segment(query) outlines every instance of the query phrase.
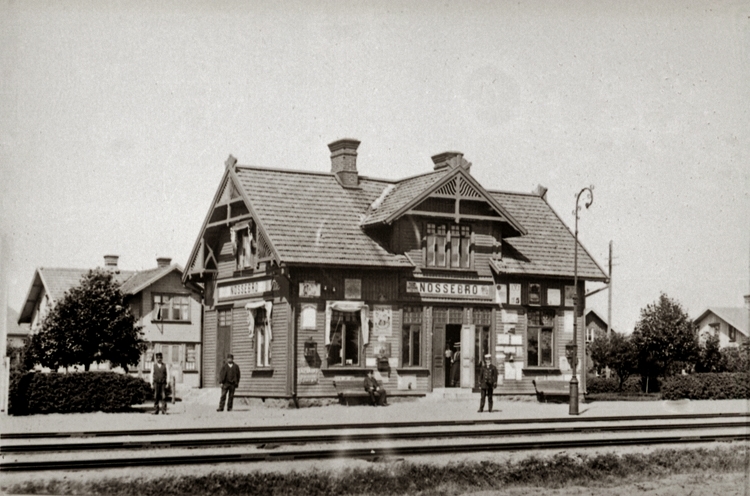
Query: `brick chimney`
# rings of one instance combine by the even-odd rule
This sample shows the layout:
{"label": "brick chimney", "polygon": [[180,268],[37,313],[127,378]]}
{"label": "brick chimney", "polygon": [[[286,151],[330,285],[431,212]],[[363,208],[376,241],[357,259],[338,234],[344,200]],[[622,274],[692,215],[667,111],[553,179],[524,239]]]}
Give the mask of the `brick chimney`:
{"label": "brick chimney", "polygon": [[344,188],[358,188],[358,173],[356,165],[357,149],[361,142],[354,139],[342,139],[333,142],[328,145],[331,155],[331,172],[336,175],[337,179]]}
{"label": "brick chimney", "polygon": [[160,268],[170,266],[171,262],[171,258],[167,257],[159,257],[156,259],[157,263],[157,267]]}
{"label": "brick chimney", "polygon": [[548,189],[548,188],[540,184],[533,190],[532,194],[534,194],[540,197],[545,200],[546,200],[546,196]]}
{"label": "brick chimney", "polygon": [[106,268],[117,269],[119,256],[117,255],[104,255],[104,267]]}
{"label": "brick chimney", "polygon": [[442,170],[451,167],[461,166],[469,170],[472,164],[463,158],[463,153],[455,151],[448,151],[434,155],[431,157],[433,161],[435,171]]}

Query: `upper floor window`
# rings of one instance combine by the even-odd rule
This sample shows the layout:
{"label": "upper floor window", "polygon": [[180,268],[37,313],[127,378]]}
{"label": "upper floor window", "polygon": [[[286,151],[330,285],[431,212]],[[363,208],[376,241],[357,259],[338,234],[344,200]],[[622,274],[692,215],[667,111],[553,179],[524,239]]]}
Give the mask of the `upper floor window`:
{"label": "upper floor window", "polygon": [[732,342],[736,342],[737,338],[737,329],[730,325],[729,325],[728,329],[728,333],[729,341]]}
{"label": "upper floor window", "polygon": [[592,327],[590,327],[586,329],[586,334],[585,338],[586,342],[592,342],[595,340],[596,336],[596,328]]}
{"label": "upper floor window", "polygon": [[426,234],[425,238],[426,244],[425,263],[426,267],[471,268],[471,229],[469,225],[427,223],[426,228]]}
{"label": "upper floor window", "polygon": [[153,320],[158,321],[177,321],[186,322],[190,320],[189,309],[189,296],[185,295],[169,294],[162,294],[152,293],[153,301],[154,315]]}
{"label": "upper floor window", "polygon": [[254,232],[254,225],[252,221],[248,221],[233,226],[230,232],[232,237],[231,242],[237,270],[241,270],[247,268],[254,268],[256,259],[256,254],[257,250]]}

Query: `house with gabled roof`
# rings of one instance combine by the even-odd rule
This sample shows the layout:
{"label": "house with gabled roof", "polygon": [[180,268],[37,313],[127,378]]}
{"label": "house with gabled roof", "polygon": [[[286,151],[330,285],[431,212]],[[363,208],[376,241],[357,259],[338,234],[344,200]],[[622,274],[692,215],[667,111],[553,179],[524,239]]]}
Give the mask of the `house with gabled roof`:
{"label": "house with gabled roof", "polygon": [[[104,269],[111,271],[137,321],[137,325],[141,326],[149,347],[142,356],[137,368],[128,371],[133,374],[146,375],[150,372],[154,352],[162,352],[165,363],[169,365],[177,382],[188,387],[199,387],[201,383],[201,343],[202,305],[199,288],[192,284],[182,285],[183,269],[177,264],[172,264],[170,258],[157,258],[157,267],[147,270],[135,271],[121,270],[118,266],[118,255],[106,255],[104,259]],[[48,311],[62,298],[68,290],[78,285],[90,269],[38,267],[35,272],[32,282],[18,319],[18,323],[30,326],[32,333],[38,328]],[[109,364],[92,364],[91,370],[109,369]]]}
{"label": "house with gabled roof", "polygon": [[739,347],[750,338],[750,330],[748,327],[748,309],[741,307],[709,307],[695,320],[698,330],[699,336],[703,339],[709,335],[714,335],[719,337],[719,344],[720,348],[734,347]]}
{"label": "house with gabled roof", "polygon": [[[330,143],[331,171],[320,173],[239,165],[231,154],[190,256],[182,279],[204,287],[204,385],[218,385],[217,371],[230,352],[244,373],[236,394],[251,397],[309,398],[334,396],[339,384],[361,380],[369,369],[375,369],[387,390],[396,395],[422,395],[440,388],[474,389],[481,358],[489,353],[501,372],[500,394],[531,393],[533,378],[569,380],[573,372],[564,351],[573,338],[573,295],[584,301],[585,281],[606,281],[606,274],[581,245],[578,259],[578,288],[574,288],[574,235],[545,200],[546,189],[530,194],[486,190],[471,174],[471,164],[457,151],[434,155],[432,171],[400,180],[378,179],[361,175],[356,164],[358,140],[345,139]],[[583,332],[579,333],[579,354],[583,349]]]}

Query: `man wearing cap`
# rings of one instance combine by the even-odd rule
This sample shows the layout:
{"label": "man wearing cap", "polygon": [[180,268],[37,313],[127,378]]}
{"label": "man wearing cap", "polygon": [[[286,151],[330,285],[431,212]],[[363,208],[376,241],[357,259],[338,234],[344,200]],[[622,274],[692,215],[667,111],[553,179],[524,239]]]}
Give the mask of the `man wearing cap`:
{"label": "man wearing cap", "polygon": [[225,400],[227,405],[227,411],[231,411],[233,407],[233,401],[235,390],[239,383],[240,379],[240,370],[237,364],[233,364],[233,355],[228,353],[226,362],[222,367],[220,373],[220,382],[222,390],[219,408],[216,410],[220,412],[224,410]]}
{"label": "man wearing cap", "polygon": [[162,353],[158,351],[155,355],[155,363],[153,363],[150,376],[150,382],[154,391],[155,409],[153,413],[155,415],[159,414],[159,402],[161,401],[162,408],[161,409],[163,414],[167,414],[166,407],[166,387],[169,382],[169,367],[162,362]]}
{"label": "man wearing cap", "polygon": [[493,402],[493,389],[497,386],[498,373],[497,368],[492,363],[491,358],[491,354],[486,354],[484,357],[484,362],[479,375],[479,385],[481,389],[481,395],[480,404],[478,412],[482,412],[485,404],[485,397],[487,397],[489,412],[492,412]]}

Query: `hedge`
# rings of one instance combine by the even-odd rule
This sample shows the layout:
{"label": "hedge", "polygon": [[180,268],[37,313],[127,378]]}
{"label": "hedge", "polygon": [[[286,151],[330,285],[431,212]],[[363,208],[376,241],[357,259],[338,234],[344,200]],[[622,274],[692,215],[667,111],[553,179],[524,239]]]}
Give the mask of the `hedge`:
{"label": "hedge", "polygon": [[662,379],[661,384],[662,397],[667,400],[686,399],[750,399],[750,373],[699,373],[687,375],[678,375]]}
{"label": "hedge", "polygon": [[110,372],[90,372],[56,373],[28,372],[15,374],[11,377],[9,395],[9,413],[15,415],[43,413],[76,413],[100,411],[107,412],[125,411],[133,405],[144,403],[153,397],[150,385],[142,379],[125,374]]}
{"label": "hedge", "polygon": [[600,394],[604,393],[623,394],[638,394],[642,392],[641,381],[640,376],[631,376],[626,379],[623,384],[622,390],[619,390],[619,379],[615,377],[608,378],[592,376],[586,377],[586,388],[588,394]]}

